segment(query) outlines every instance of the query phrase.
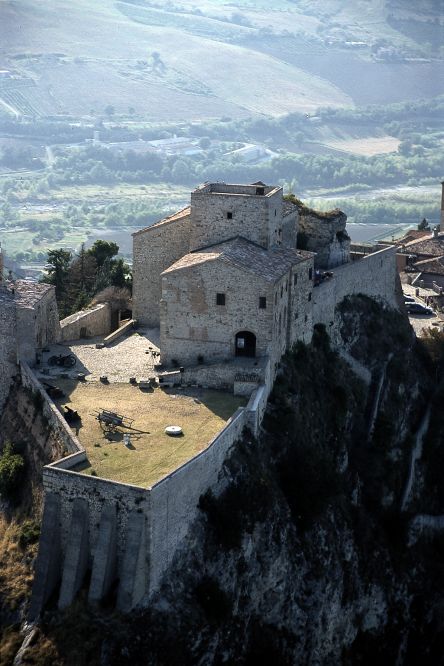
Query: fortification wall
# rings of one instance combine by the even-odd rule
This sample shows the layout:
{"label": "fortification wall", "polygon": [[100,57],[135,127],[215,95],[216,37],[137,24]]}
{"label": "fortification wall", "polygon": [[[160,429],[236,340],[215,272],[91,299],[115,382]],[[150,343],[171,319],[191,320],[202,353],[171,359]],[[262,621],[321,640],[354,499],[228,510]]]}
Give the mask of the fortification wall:
{"label": "fortification wall", "polygon": [[205,450],[153,486],[151,490],[151,552],[150,593],[157,588],[165,571],[172,560],[179,546],[184,544],[190,524],[197,515],[199,498],[210,488],[217,493],[224,487],[221,477],[224,462],[233,444],[241,437],[246,421],[245,410],[239,409],[224,429],[216,436]]}
{"label": "fortification wall", "polygon": [[108,335],[111,330],[111,306],[107,303],[101,303],[89,309],[77,312],[60,321],[61,333],[61,342],[70,341],[97,336]]}
{"label": "fortification wall", "polygon": [[1,413],[9,393],[12,378],[17,371],[17,341],[16,337],[17,333],[16,308],[13,300],[7,292],[0,291],[0,413]]}
{"label": "fortification wall", "polygon": [[335,340],[335,308],[346,296],[357,294],[364,294],[377,300],[385,302],[389,306],[396,308],[397,304],[395,288],[397,275],[396,266],[396,247],[389,247],[368,255],[361,259],[338,267],[333,272],[334,276],[313,289],[313,323],[324,323],[331,335]]}
{"label": "fortification wall", "polygon": [[43,471],[43,482],[45,493],[57,493],[61,499],[61,511],[60,515],[62,554],[66,553],[74,499],[82,499],[87,501],[89,526],[89,557],[92,558],[97,542],[101,515],[106,505],[113,504],[117,510],[117,553],[118,563],[122,561],[126,540],[128,517],[133,510],[140,509],[146,520],[149,515],[149,491],[142,488],[74,472],[65,468],[79,464],[86,456],[81,452],[45,467]]}
{"label": "fortification wall", "polygon": [[133,234],[133,316],[140,324],[152,327],[158,327],[160,322],[159,305],[161,297],[161,273],[176,261],[189,252],[190,234],[190,214],[168,220]]}
{"label": "fortification wall", "polygon": [[48,395],[25,361],[20,360],[20,374],[22,386],[30,390],[34,395],[37,394],[41,396],[42,412],[47,421],[47,428],[52,431],[52,435],[61,445],[65,453],[76,453],[84,449],[62,416],[54,403]]}

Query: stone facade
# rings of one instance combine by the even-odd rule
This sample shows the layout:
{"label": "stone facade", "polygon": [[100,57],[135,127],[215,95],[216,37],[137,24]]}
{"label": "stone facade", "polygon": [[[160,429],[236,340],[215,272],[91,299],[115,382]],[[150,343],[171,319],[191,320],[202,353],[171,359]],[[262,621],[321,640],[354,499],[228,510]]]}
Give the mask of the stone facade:
{"label": "stone facade", "polygon": [[145,229],[139,230],[133,234],[133,317],[137,322],[150,327],[158,327],[160,319],[159,304],[161,297],[161,273],[173,263],[189,251],[190,236],[190,209],[188,208]]}
{"label": "stone facade", "polygon": [[17,373],[17,363],[18,359],[35,364],[37,351],[47,344],[59,340],[60,330],[57,306],[55,298],[54,287],[47,285],[31,283],[24,280],[17,280],[0,283],[0,408],[1,410],[7,397],[13,375]]}
{"label": "stone facade", "polygon": [[241,236],[266,248],[282,244],[282,188],[259,185],[234,185],[222,183],[212,183],[201,186],[191,193],[191,234],[189,251],[192,251],[237,236]]}

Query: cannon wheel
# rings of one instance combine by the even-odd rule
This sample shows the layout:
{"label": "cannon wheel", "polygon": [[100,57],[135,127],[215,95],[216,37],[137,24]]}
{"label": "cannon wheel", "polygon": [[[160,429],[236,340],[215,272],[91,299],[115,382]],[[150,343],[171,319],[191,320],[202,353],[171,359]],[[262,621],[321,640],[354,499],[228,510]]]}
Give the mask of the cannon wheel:
{"label": "cannon wheel", "polygon": [[74,355],[70,354],[64,358],[63,365],[66,367],[73,367],[75,364],[76,366],[76,359]]}

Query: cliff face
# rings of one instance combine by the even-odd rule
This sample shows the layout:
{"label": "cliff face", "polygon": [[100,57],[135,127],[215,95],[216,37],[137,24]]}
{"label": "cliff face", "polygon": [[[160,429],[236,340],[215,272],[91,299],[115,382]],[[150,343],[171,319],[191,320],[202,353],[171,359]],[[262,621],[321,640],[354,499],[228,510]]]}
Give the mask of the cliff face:
{"label": "cliff face", "polygon": [[[412,455],[427,407],[434,394],[431,363],[402,315],[384,310],[367,298],[357,297],[344,302],[339,313],[345,350],[372,373],[368,384],[351,372],[350,367],[331,349],[325,331],[317,329],[311,346],[300,345],[284,359],[268,408],[262,436],[256,443],[246,435],[225,466],[230,485],[220,498],[209,494],[200,499],[201,519],[195,524],[185,549],[179,554],[151,610],[132,617],[126,630],[105,641],[110,663],[176,664],[268,663],[309,664],[412,663],[441,663],[443,634],[441,618],[444,577],[440,561],[443,540],[438,532],[419,533],[412,542],[411,528],[416,514],[432,506],[435,514],[443,510],[439,478],[432,482],[428,471],[415,472],[406,503]],[[438,432],[442,432],[441,418],[434,411],[430,419],[435,445],[429,445],[426,469],[433,468],[439,457]]]}

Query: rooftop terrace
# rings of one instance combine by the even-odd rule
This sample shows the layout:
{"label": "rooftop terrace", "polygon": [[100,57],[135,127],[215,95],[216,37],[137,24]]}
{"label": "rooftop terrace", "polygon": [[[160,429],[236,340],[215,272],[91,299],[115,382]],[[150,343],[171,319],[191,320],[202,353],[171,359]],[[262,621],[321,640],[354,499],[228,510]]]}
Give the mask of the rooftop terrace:
{"label": "rooftop terrace", "polygon": [[[156,389],[149,392],[129,384],[115,383],[108,385],[97,382],[80,382],[70,379],[59,379],[56,384],[66,393],[65,397],[57,400],[58,406],[67,405],[80,414],[81,421],[75,429],[79,440],[86,450],[88,461],[71,470],[144,487],[149,487],[204,449],[239,407],[246,403],[245,399],[224,392],[200,389],[174,389],[168,390]],[[120,426],[115,433],[107,435],[96,418],[94,412],[101,409],[111,410],[134,420],[130,428]],[[171,437],[163,432],[168,425],[179,425],[183,430],[183,436]],[[131,443],[129,448],[123,444],[123,433],[131,433]]]}

